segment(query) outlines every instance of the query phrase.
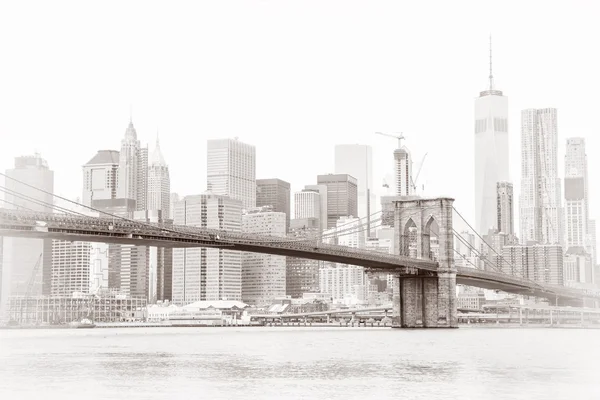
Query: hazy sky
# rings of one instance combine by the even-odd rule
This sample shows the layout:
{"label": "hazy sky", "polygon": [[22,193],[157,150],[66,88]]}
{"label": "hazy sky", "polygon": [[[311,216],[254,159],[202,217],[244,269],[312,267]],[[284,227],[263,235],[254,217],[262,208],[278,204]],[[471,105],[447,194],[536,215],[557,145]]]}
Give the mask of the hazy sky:
{"label": "hazy sky", "polygon": [[446,194],[457,198],[457,207],[473,221],[474,99],[488,84],[488,34],[493,34],[495,82],[510,100],[511,176],[518,194],[520,183],[520,109],[558,107],[559,127],[559,164],[562,175],[566,137],[585,136],[589,160],[592,216],[598,217],[600,192],[596,183],[600,174],[599,73],[600,3],[596,1],[278,1],[192,1],[188,2],[114,1],[92,2],[4,1],[0,5],[0,169],[11,168],[15,156],[40,152],[55,172],[55,192],[73,198],[81,194],[81,167],[100,149],[119,149],[133,104],[133,121],[141,141],[153,147],[158,128],[162,148],[171,172],[172,190],[181,194],[198,194],[206,189],[206,139],[234,136],[257,147],[257,177],[276,177],[292,182],[292,191],[316,182],[316,174],[332,172],[334,144],[360,143],[373,145],[377,186],[386,173],[392,173],[392,153],[397,141],[374,135],[375,131],[403,131],[416,163],[429,152],[419,181],[426,184],[426,195]]}

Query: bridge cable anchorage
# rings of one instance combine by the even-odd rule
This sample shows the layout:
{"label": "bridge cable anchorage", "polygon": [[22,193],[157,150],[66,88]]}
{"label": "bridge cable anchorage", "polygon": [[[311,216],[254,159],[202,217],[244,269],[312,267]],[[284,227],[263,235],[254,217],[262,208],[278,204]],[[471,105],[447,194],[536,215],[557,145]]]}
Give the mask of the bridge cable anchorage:
{"label": "bridge cable anchorage", "polygon": [[[471,225],[453,205],[452,208],[457,214],[467,225],[481,240],[489,248],[500,258],[501,262],[505,263],[511,267],[515,271],[517,270],[516,266],[512,263],[506,261],[506,260],[502,255],[497,252],[495,248],[488,243]],[[525,277],[520,278],[535,284],[539,288],[543,288],[540,283]],[[503,274],[511,276],[511,274],[507,274],[503,272]]]}

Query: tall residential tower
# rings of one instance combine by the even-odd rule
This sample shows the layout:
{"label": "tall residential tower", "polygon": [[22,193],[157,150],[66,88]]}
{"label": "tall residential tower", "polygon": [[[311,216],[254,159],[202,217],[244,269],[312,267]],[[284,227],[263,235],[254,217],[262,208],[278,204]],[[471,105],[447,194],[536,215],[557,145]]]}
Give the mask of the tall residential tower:
{"label": "tall residential tower", "polygon": [[557,110],[552,108],[532,109],[523,110],[521,116],[521,153],[522,157],[520,207],[520,240],[524,245],[529,241],[534,241],[540,244],[563,244],[563,239],[560,178],[558,176],[558,167],[557,146],[558,142],[557,123]]}

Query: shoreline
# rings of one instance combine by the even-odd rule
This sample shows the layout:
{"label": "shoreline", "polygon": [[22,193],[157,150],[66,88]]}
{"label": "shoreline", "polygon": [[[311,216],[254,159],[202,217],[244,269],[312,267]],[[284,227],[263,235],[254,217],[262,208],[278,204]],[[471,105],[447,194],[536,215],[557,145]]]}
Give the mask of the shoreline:
{"label": "shoreline", "polygon": [[[92,328],[81,328],[64,325],[24,326],[0,326],[0,330],[35,330],[76,329],[113,329],[136,328],[255,328],[259,327],[282,328],[373,328],[402,329],[393,327],[390,325],[365,325],[355,326],[351,324],[345,325],[332,323],[294,324],[272,325],[263,324],[233,325],[211,325],[189,324],[177,324],[177,325],[153,323],[100,323]],[[473,324],[475,323],[466,324],[460,323],[457,328],[476,329],[488,328],[495,329],[600,329],[600,325],[571,325],[561,324],[557,325],[537,324],[499,324],[491,323]],[[416,328],[403,328],[406,329],[428,329],[426,328],[418,327]]]}

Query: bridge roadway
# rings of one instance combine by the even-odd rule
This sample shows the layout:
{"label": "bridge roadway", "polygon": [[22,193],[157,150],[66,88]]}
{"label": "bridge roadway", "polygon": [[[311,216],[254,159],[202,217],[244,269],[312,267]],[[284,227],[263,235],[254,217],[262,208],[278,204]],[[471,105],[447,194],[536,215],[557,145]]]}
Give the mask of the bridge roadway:
{"label": "bridge roadway", "polygon": [[[322,243],[318,240],[252,235],[212,229],[165,224],[154,224],[134,221],[116,217],[93,217],[52,213],[42,213],[0,208],[0,236],[96,242],[164,247],[181,248],[206,247],[287,256],[362,266],[369,271],[385,271],[409,274],[436,272],[439,264],[434,261]],[[552,299],[580,299],[585,298],[600,299],[600,293],[595,291],[586,291],[540,283],[507,274],[470,268],[457,268],[457,283],[462,284]]]}

